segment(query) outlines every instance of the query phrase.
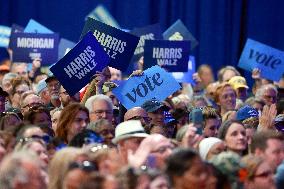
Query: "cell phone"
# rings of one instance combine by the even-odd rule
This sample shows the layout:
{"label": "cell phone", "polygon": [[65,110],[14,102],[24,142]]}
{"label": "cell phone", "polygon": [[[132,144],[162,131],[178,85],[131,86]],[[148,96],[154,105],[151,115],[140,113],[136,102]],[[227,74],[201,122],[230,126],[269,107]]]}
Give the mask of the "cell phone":
{"label": "cell phone", "polygon": [[192,110],[191,114],[191,118],[192,122],[197,129],[197,132],[196,133],[200,135],[204,134],[203,133],[203,121],[204,121],[203,117],[202,110],[198,108],[196,108]]}
{"label": "cell phone", "polygon": [[191,114],[192,122],[195,124],[202,124],[203,122],[203,117],[202,110],[198,108],[196,108],[192,110]]}

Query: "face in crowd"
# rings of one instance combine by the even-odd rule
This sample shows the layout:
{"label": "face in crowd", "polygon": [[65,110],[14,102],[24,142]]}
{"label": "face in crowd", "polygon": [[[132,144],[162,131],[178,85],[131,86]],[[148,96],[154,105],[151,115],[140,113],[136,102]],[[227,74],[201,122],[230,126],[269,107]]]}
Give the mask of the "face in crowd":
{"label": "face in crowd", "polygon": [[52,78],[48,80],[47,83],[48,90],[52,100],[56,100],[59,99],[60,89],[61,85],[57,79],[56,78]]}
{"label": "face in crowd", "polygon": [[92,105],[93,110],[94,111],[90,112],[90,121],[96,121],[100,119],[105,119],[111,122],[112,122],[113,116],[113,111],[111,107],[109,105],[105,100],[95,100]]}

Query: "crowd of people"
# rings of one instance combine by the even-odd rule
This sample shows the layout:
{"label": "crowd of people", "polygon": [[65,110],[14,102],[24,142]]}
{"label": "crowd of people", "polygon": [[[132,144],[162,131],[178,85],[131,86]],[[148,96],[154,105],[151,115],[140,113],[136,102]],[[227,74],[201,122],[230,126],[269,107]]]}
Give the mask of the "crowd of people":
{"label": "crowd of people", "polygon": [[[278,83],[260,77],[260,70],[255,69],[252,73],[254,84],[250,90],[245,79],[234,66],[226,66],[218,71],[216,82],[210,65],[200,65],[194,75],[195,85],[181,83],[182,88],[162,101],[155,99],[145,101],[141,107],[135,107],[127,110],[111,91],[119,85],[116,81],[126,79],[118,69],[107,67],[101,72],[97,72],[90,83],[74,96],[70,96],[54,75],[50,72],[41,72],[41,60],[35,59],[32,64],[32,68],[28,70],[27,63],[13,62],[7,57],[0,60],[0,110],[1,114],[0,125],[0,189],[147,189],[280,189],[284,187],[284,101],[281,97],[281,91],[284,87],[284,76]],[[128,77],[138,77],[143,74],[143,70],[136,70]],[[143,57],[140,61],[143,65]]]}

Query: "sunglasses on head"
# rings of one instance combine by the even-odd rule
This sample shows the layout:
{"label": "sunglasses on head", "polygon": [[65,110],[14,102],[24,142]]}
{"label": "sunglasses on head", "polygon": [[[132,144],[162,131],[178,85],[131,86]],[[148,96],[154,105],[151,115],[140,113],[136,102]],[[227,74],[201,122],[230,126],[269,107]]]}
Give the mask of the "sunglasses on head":
{"label": "sunglasses on head", "polygon": [[85,160],[87,161],[80,162],[82,163],[78,162],[72,162],[69,166],[69,171],[76,169],[78,169],[88,172],[98,171],[98,170],[97,166],[93,163],[89,161]]}

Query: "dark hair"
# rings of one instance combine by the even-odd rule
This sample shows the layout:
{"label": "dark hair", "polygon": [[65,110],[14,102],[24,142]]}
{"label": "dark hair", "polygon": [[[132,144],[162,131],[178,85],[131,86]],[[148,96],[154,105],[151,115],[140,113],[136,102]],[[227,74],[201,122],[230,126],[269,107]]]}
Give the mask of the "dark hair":
{"label": "dark hair", "polygon": [[277,113],[277,115],[282,114],[284,114],[284,100],[283,99],[279,101],[278,101],[276,105]]}
{"label": "dark hair", "polygon": [[218,134],[218,138],[222,139],[220,140],[225,140],[226,135],[228,131],[228,130],[233,123],[236,123],[241,125],[244,126],[242,123],[242,122],[235,120],[228,120],[224,122],[223,122],[220,128],[219,129]]}
{"label": "dark hair", "polygon": [[206,106],[202,108],[202,112],[203,118],[205,121],[209,119],[221,119],[220,113],[219,115],[217,108],[216,110],[215,108],[208,106]]}
{"label": "dark hair", "polygon": [[172,184],[173,182],[173,178],[176,176],[182,176],[187,170],[191,168],[193,160],[199,157],[197,153],[194,151],[190,149],[184,148],[176,148],[178,149],[174,150],[172,154],[168,157],[167,161],[167,165],[165,171],[167,175],[168,175],[171,182]]}
{"label": "dark hair", "polygon": [[252,139],[251,148],[251,152],[254,153],[256,149],[261,149],[263,152],[267,147],[267,142],[269,139],[273,139],[280,140],[283,142],[284,138],[283,134],[279,132],[277,132],[273,130],[264,130],[266,131],[262,131],[255,133],[255,134]]}
{"label": "dark hair", "polygon": [[[99,143],[103,142],[102,138],[95,132],[92,130],[88,129],[84,129],[73,137],[69,143],[69,146],[77,147],[81,148],[83,145],[84,144],[94,143]],[[91,140],[93,141],[88,141]]]}
{"label": "dark hair", "polygon": [[45,106],[41,105],[36,105],[38,106],[33,106],[29,108],[28,112],[24,114],[24,121],[29,123],[32,124],[38,124],[34,122],[35,120],[36,115],[39,113],[45,113],[49,118],[51,122],[51,116],[49,111]]}

